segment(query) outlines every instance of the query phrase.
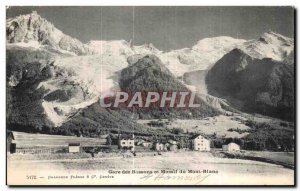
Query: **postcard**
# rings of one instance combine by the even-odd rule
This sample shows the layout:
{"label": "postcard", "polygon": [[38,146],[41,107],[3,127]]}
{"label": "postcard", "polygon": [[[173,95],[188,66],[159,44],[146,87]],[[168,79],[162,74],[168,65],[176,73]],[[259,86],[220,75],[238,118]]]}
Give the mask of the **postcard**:
{"label": "postcard", "polygon": [[295,44],[294,7],[254,7],[154,6],[92,6],[88,7],[72,6],[41,6],[35,7],[11,6],[6,9],[6,140],[7,185],[46,186],[50,185],[141,186],[180,186],[261,186],[295,186]]}

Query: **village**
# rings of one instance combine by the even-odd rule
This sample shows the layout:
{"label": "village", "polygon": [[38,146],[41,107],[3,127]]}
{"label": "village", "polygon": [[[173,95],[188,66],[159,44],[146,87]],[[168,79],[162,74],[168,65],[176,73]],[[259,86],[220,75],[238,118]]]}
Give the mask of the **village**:
{"label": "village", "polygon": [[[12,154],[21,154],[64,153],[90,153],[93,158],[95,153],[102,152],[110,152],[127,151],[131,153],[135,156],[138,152],[144,152],[155,151],[159,154],[163,152],[192,151],[203,152],[207,152],[211,151],[211,141],[206,135],[200,134],[196,134],[190,137],[186,140],[186,144],[181,143],[173,138],[151,141],[136,137],[132,134],[121,134],[113,136],[111,135],[103,135],[98,138],[90,138],[69,136],[38,134],[38,136],[35,134],[26,133],[11,131],[7,131],[7,153]],[[235,152],[240,151],[240,146],[233,142],[232,142],[222,146],[222,150],[228,152]]]}
{"label": "village", "polygon": [[[218,145],[212,136],[197,133],[179,138],[174,136],[165,137],[159,136],[154,139],[144,136],[140,136],[136,134],[112,134],[100,135],[96,138],[29,133],[14,131],[7,131],[7,165],[11,169],[11,173],[17,172],[16,169],[23,169],[22,176],[26,176],[30,174],[43,177],[64,175],[65,170],[74,175],[80,174],[83,170],[90,173],[95,174],[99,173],[103,176],[110,178],[117,176],[116,172],[137,172],[129,174],[132,178],[144,177],[146,180],[153,178],[151,174],[136,176],[140,172],[151,170],[159,171],[161,176],[164,177],[165,173],[170,171],[183,170],[196,180],[199,174],[212,175],[222,182],[224,179],[223,175],[227,173],[234,173],[236,177],[246,174],[254,175],[259,174],[263,177],[271,173],[271,180],[277,179],[273,172],[277,172],[286,173],[287,180],[293,175],[294,169],[294,152],[289,152],[259,151],[243,149],[242,145],[236,143],[238,139],[233,139]],[[41,169],[47,169],[46,173],[41,173]],[[107,181],[106,177],[98,181]],[[55,183],[59,179],[50,179]],[[182,142],[182,138],[186,140],[184,145]],[[89,179],[80,179],[87,181]]]}

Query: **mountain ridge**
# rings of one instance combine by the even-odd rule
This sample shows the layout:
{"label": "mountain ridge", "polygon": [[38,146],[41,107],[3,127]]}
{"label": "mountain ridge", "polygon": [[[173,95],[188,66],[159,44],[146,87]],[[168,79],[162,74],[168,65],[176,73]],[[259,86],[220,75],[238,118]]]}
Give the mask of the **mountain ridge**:
{"label": "mountain ridge", "polygon": [[282,61],[278,61],[268,58],[259,59],[249,55],[242,50],[238,49],[234,49],[219,60],[208,73],[206,77],[206,81],[209,94],[218,97],[226,99],[237,108],[246,112],[258,112],[262,114],[280,118],[287,120],[293,120],[294,104],[294,90],[293,86],[294,78],[294,64],[287,64]]}
{"label": "mountain ridge", "polygon": [[42,45],[51,47],[60,50],[67,51],[74,54],[79,55],[84,55],[89,53],[89,47],[82,43],[77,39],[64,34],[61,30],[57,29],[53,24],[49,22],[45,19],[38,15],[36,11],[34,11],[30,14],[18,16],[14,18],[10,18],[6,20],[6,32],[7,42],[12,43],[19,43],[26,42],[24,43],[35,42],[39,43],[34,45],[37,46]]}
{"label": "mountain ridge", "polygon": [[[199,40],[192,48],[186,48],[164,52],[159,50],[151,43],[138,46],[124,40],[115,40],[109,41],[95,40],[85,44],[76,39],[64,34],[45,19],[42,18],[34,11],[30,14],[7,19],[6,23],[7,41],[7,52],[8,56],[6,62],[9,69],[6,76],[7,80],[8,93],[25,89],[27,93],[24,103],[13,101],[21,99],[17,94],[13,94],[11,99],[12,109],[9,114],[15,113],[24,117],[25,121],[35,124],[35,119],[41,116],[50,124],[56,127],[69,120],[80,110],[89,107],[98,101],[99,96],[120,90],[119,82],[121,70],[128,67],[137,62],[148,54],[152,54],[158,57],[166,68],[178,79],[188,73],[200,70],[205,71],[210,70],[218,60],[235,48],[239,48],[249,54],[254,54],[254,57],[271,57],[289,64],[294,63],[294,40],[270,32],[258,39],[249,41],[225,36]],[[24,110],[17,111],[18,107],[25,106],[33,100],[29,96],[35,97],[38,110],[29,115],[28,111]],[[187,88],[192,89],[195,84],[185,84]],[[259,54],[251,48],[264,51]],[[19,89],[19,83],[23,84],[23,89]],[[18,116],[15,115],[13,121],[16,121]],[[38,75],[39,71],[44,76]],[[48,72],[42,73],[43,69]],[[19,55],[14,57],[14,53]],[[206,75],[206,71],[201,74]]]}

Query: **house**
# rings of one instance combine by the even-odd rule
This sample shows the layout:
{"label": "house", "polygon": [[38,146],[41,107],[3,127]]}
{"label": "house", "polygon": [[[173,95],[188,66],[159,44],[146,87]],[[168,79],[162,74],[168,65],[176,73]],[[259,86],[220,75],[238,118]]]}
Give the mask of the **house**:
{"label": "house", "polygon": [[138,146],[142,146],[142,144],[146,141],[142,140],[135,140],[135,145]]}
{"label": "house", "polygon": [[198,151],[210,151],[210,140],[204,135],[197,134],[197,135],[192,136],[191,139],[191,145],[193,150]]}
{"label": "house", "polygon": [[169,141],[155,142],[153,145],[154,150],[159,151],[177,151],[178,149],[178,147],[177,142],[172,140],[173,141],[167,140]]}
{"label": "house", "polygon": [[240,146],[238,144],[232,142],[232,143],[227,144],[229,145],[222,145],[222,150],[225,151],[231,152],[240,151]]}
{"label": "house", "polygon": [[164,144],[159,142],[155,142],[153,145],[154,150],[157,151],[163,151],[165,146]]}
{"label": "house", "polygon": [[118,148],[121,149],[127,150],[131,150],[133,151],[135,146],[135,142],[134,135],[125,134],[123,135],[119,134],[118,137]]}
{"label": "house", "polygon": [[146,148],[151,148],[153,144],[150,142],[142,142],[141,145],[142,146]]}
{"label": "house", "polygon": [[141,146],[145,148],[152,148],[153,147],[153,143],[149,141],[142,140],[138,140],[140,141],[137,141],[136,145],[139,146]]}
{"label": "house", "polygon": [[118,144],[120,149],[123,149],[134,150],[134,139],[130,138],[121,138],[120,140],[119,138],[119,142]]}
{"label": "house", "polygon": [[69,143],[68,146],[69,153],[77,153],[81,152],[81,150],[80,143]]}
{"label": "house", "polygon": [[15,140],[14,135],[12,131],[7,131],[6,135],[7,143],[7,152],[11,153],[15,153],[16,151],[16,144],[12,142],[14,141],[12,140]]}
{"label": "house", "polygon": [[172,151],[177,151],[178,150],[178,146],[176,144],[172,144],[169,146],[169,150]]}
{"label": "house", "polygon": [[177,141],[170,139],[169,138],[168,143],[169,143],[173,145],[176,145],[177,143]]}
{"label": "house", "polygon": [[177,141],[170,139],[169,139],[167,143],[168,150],[171,151],[177,151],[178,149]]}
{"label": "house", "polygon": [[163,149],[164,151],[168,151],[171,144],[167,142],[167,143],[164,144],[164,148]]}

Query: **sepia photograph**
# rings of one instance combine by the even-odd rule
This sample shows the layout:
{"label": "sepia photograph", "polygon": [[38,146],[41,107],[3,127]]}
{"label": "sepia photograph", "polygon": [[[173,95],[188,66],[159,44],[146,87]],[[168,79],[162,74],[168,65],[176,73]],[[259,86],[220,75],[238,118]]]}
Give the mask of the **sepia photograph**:
{"label": "sepia photograph", "polygon": [[295,16],[295,8],[290,6],[15,6],[6,6],[6,38],[5,47],[6,75],[5,80],[6,102],[6,184],[10,186],[88,185],[95,186],[295,186],[296,125]]}

